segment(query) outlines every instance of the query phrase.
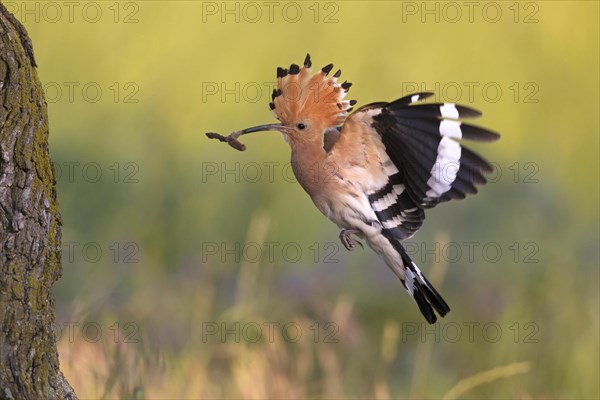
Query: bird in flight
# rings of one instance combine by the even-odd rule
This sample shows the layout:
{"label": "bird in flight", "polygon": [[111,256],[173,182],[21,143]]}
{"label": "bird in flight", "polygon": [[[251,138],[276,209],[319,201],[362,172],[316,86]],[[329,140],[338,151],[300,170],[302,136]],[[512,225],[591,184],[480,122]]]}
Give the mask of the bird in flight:
{"label": "bird in flight", "polygon": [[411,94],[391,102],[377,102],[365,105],[350,113],[357,101],[344,99],[351,85],[348,81],[339,84],[340,70],[329,76],[334,66],[329,64],[312,74],[310,54],[301,66],[293,64],[287,69],[277,67],[277,88],[273,91],[270,109],[279,123],[263,125],[236,131],[225,137],[216,133],[207,133],[208,137],[227,142],[237,150],[245,150],[245,145],[238,141],[239,136],[260,131],[279,131],[291,148],[291,165],[297,180],[321,212],[341,229],[339,238],[348,251],[361,244],[356,238],[363,240],[379,255],[400,280],[428,322],[432,324],[437,320],[435,312],[443,317],[451,310],[407,253],[401,241],[411,238],[423,224],[426,210],[448,200],[459,199],[477,192],[476,185],[486,184],[485,173],[492,171],[491,165],[481,157],[460,144],[459,140],[494,141],[500,137],[495,132],[459,121],[482,115],[475,109],[451,103],[420,103],[434,94],[427,92]]}

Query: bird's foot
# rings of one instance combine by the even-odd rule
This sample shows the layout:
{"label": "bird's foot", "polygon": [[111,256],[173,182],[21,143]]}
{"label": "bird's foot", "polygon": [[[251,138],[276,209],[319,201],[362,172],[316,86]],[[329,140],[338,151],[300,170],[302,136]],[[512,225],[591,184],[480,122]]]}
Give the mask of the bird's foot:
{"label": "bird's foot", "polygon": [[351,237],[352,234],[358,235],[362,233],[360,230],[354,229],[342,229],[339,236],[340,239],[345,248],[350,251],[355,248],[357,244],[364,248],[363,244],[359,241]]}

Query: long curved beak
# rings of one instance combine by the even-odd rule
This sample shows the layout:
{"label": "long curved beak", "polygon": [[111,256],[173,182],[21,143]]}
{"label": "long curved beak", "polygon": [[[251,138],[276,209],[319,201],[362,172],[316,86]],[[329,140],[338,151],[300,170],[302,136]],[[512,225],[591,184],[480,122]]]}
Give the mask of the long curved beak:
{"label": "long curved beak", "polygon": [[266,125],[261,125],[244,129],[236,132],[240,135],[257,132],[266,131],[278,131],[283,132],[288,129],[285,125],[281,124],[264,124]]}

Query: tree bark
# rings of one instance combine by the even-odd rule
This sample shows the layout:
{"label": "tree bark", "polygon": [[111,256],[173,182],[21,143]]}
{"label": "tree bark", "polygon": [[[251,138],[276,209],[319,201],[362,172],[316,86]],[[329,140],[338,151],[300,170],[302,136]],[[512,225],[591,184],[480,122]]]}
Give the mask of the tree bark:
{"label": "tree bark", "polygon": [[54,330],[55,308],[51,287],[61,275],[61,220],[55,188],[54,170],[49,156],[47,107],[37,71],[30,40],[24,28],[0,2],[0,265],[2,269],[0,278],[0,399],[40,399],[57,398],[76,399],[75,393],[60,371]]}

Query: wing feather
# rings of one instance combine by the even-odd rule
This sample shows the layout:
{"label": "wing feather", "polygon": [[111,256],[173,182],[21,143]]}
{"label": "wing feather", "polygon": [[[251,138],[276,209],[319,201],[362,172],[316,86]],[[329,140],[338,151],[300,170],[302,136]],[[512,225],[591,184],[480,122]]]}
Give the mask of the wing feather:
{"label": "wing feather", "polygon": [[391,162],[396,168],[386,168],[387,181],[380,187],[367,193],[371,206],[385,231],[393,237],[402,240],[413,236],[422,225],[425,218],[424,210],[446,201],[465,198],[469,194],[477,193],[477,186],[486,183],[485,173],[493,170],[492,166],[482,157],[460,144],[460,140],[492,141],[499,138],[498,134],[490,130],[462,122],[461,119],[479,117],[482,113],[473,108],[451,103],[413,103],[432,97],[432,93],[424,92],[405,96],[390,103],[381,102],[369,104],[358,109],[347,118],[339,137],[348,139],[351,135],[347,126],[367,125],[370,139],[378,143],[381,150],[378,155],[381,165]]}

